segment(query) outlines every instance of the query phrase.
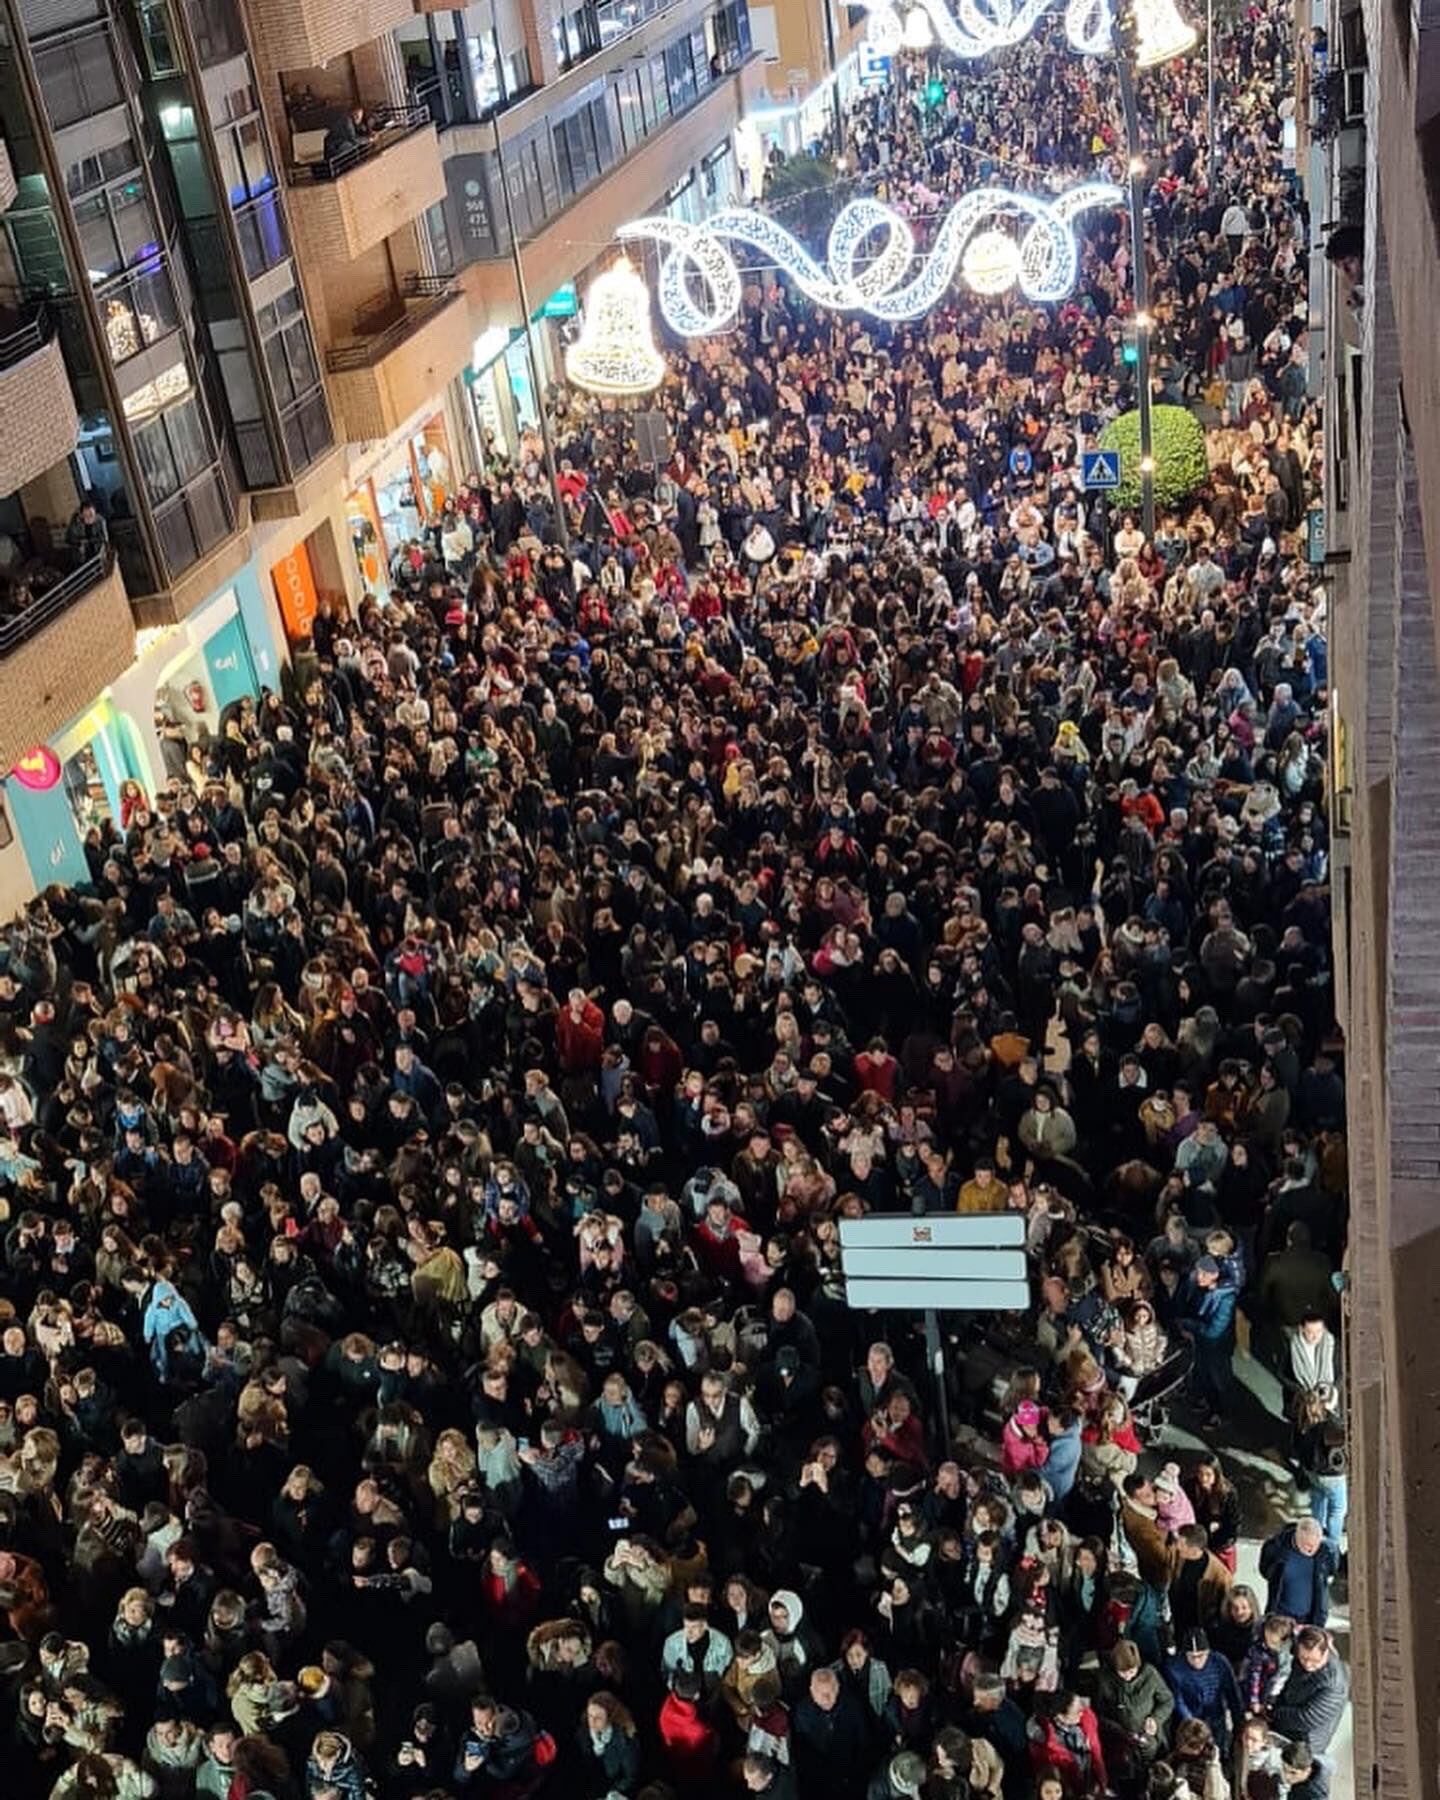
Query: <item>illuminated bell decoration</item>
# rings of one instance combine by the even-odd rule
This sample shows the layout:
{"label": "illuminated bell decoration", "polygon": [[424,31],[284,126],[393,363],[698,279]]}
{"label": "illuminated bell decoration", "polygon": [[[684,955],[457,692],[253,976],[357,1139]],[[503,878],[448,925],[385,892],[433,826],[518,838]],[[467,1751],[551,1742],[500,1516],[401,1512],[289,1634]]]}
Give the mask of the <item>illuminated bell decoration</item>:
{"label": "illuminated bell decoration", "polygon": [[926,50],[934,44],[934,30],[929,16],[921,6],[915,6],[906,16],[903,23],[902,40],[903,47],[915,50]]}
{"label": "illuminated bell decoration", "polygon": [[1008,233],[992,228],[977,234],[967,245],[962,256],[960,271],[962,278],[972,290],[981,295],[997,295],[1006,291],[1014,285],[1021,272],[1020,251],[1015,241]]}
{"label": "illuminated bell decoration", "polygon": [[665,375],[665,360],[653,341],[649,315],[650,297],[644,281],[624,257],[596,279],[586,298],[583,327],[578,341],[565,353],[567,379],[582,389],[598,394],[619,397],[647,394],[659,386]]}
{"label": "illuminated bell decoration", "polygon": [[1147,68],[1157,66],[1189,51],[1197,41],[1197,30],[1185,22],[1173,0],[1133,0],[1136,33],[1135,60],[1138,67]]}

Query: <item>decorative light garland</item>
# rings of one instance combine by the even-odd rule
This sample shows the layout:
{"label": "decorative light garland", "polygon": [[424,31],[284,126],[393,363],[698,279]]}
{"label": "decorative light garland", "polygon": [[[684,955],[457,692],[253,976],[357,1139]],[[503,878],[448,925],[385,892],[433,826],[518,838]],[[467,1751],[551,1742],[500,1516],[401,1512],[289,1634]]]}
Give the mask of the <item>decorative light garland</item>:
{"label": "decorative light garland", "polygon": [[[854,0],[854,4],[869,12],[868,39],[881,54],[893,54],[905,48],[922,49],[936,43],[957,59],[973,60],[1023,41],[1056,0],[909,0],[902,10],[902,0]],[[1156,65],[1191,49],[1198,35],[1181,17],[1175,0],[1130,0],[1134,11],[1136,61],[1142,68]],[[1066,0],[1064,18],[1067,40],[1078,53],[1095,56],[1108,55],[1115,51],[1113,0]]]}
{"label": "decorative light garland", "polygon": [[[647,217],[620,228],[621,240],[650,239],[670,247],[660,269],[659,301],[668,324],[683,337],[705,336],[725,330],[740,311],[743,284],[739,267],[722,239],[748,244],[784,271],[812,301],[831,310],[866,313],[887,323],[920,318],[938,302],[958,272],[976,292],[992,296],[1016,284],[1033,301],[1057,301],[1074,289],[1079,253],[1072,222],[1085,210],[1123,204],[1123,190],[1110,183],[1088,181],[1050,200],[997,187],[983,187],[963,197],[946,215],[916,273],[905,279],[917,255],[912,229],[903,215],[871,198],[854,199],[840,211],[828,237],[826,264],[822,267],[786,229],[763,212],[724,208],[698,226],[664,217]],[[1018,240],[995,226],[975,235],[981,221],[999,215],[1029,219]],[[861,246],[881,236],[879,252],[859,268]],[[700,303],[691,288],[692,273],[702,281],[709,299]]]}
{"label": "decorative light garland", "polygon": [[665,360],[652,339],[649,314],[650,295],[643,280],[624,257],[595,279],[586,297],[581,335],[565,354],[566,375],[575,385],[594,393],[617,397],[644,395],[659,386],[665,375]]}

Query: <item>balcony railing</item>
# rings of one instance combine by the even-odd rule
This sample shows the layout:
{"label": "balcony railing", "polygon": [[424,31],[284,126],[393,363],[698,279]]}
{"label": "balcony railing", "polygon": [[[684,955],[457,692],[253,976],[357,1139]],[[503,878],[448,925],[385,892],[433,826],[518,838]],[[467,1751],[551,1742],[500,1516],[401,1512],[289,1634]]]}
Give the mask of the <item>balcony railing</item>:
{"label": "balcony railing", "polygon": [[5,370],[33,355],[49,341],[54,332],[54,319],[49,309],[43,302],[29,301],[17,309],[0,302],[0,370]]}
{"label": "balcony railing", "polygon": [[338,374],[372,367],[391,353],[445,308],[459,292],[447,276],[410,276],[405,283],[402,302],[404,310],[390,322],[372,333],[364,333],[329,350],[326,359],[329,372]]}
{"label": "balcony railing", "polygon": [[107,547],[47,588],[19,613],[0,622],[0,659],[6,658],[22,645],[36,636],[87,592],[108,575],[113,563],[113,553]]}
{"label": "balcony railing", "polygon": [[[288,173],[292,186],[338,179],[353,169],[383,154],[397,143],[434,123],[432,111],[427,105],[387,106],[366,109],[370,135],[328,156],[322,154],[314,160],[292,162]],[[292,125],[292,136],[299,136],[306,128],[298,120]]]}

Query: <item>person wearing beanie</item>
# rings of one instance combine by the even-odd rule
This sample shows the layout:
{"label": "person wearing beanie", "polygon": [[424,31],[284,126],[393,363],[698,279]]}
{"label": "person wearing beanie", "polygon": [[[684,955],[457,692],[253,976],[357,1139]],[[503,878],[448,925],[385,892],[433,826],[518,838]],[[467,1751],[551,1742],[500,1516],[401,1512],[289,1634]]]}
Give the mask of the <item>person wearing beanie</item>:
{"label": "person wearing beanie", "polygon": [[1175,1653],[1166,1660],[1163,1673],[1174,1696],[1177,1719],[1200,1718],[1209,1726],[1223,1757],[1228,1755],[1229,1746],[1245,1715],[1235,1672],[1227,1660],[1212,1652],[1205,1631],[1195,1626],[1184,1634]]}

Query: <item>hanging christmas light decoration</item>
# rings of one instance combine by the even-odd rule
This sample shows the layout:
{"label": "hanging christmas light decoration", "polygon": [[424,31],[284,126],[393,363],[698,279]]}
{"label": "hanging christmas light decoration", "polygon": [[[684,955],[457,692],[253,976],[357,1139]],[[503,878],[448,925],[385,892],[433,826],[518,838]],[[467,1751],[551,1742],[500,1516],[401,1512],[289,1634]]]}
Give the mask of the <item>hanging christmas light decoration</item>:
{"label": "hanging christmas light decoration", "polygon": [[1004,292],[1014,285],[1020,273],[1021,261],[1019,248],[1014,238],[1004,231],[992,227],[978,234],[969,241],[962,255],[960,271],[962,278],[971,289],[980,295],[996,295]]}
{"label": "hanging christmas light decoration", "polygon": [[595,280],[586,298],[581,336],[565,353],[567,379],[589,392],[614,397],[639,396],[653,391],[665,377],[665,360],[653,341],[649,317],[650,296],[644,282],[627,258],[622,258]]}
{"label": "hanging christmas light decoration", "polygon": [[[943,219],[929,252],[918,259],[911,225],[895,210],[867,197],[850,201],[841,211],[831,229],[823,266],[773,217],[757,211],[725,208],[697,226],[663,216],[640,219],[619,230],[621,240],[651,239],[669,247],[660,271],[658,298],[667,323],[682,337],[706,336],[726,330],[741,310],[742,273],[724,239],[747,244],[780,269],[816,304],[836,311],[863,312],[888,323],[921,318],[942,298],[958,271],[975,291],[991,296],[1017,284],[1031,301],[1062,300],[1075,285],[1079,259],[1073,221],[1086,210],[1122,204],[1123,191],[1113,184],[1089,181],[1049,199],[989,186],[965,195]],[[976,234],[983,220],[1009,216],[1029,221],[1017,240],[995,226]],[[860,251],[868,245],[874,250],[861,268]]]}
{"label": "hanging christmas light decoration", "polygon": [[[912,0],[902,7],[899,0],[854,0],[869,13],[867,36],[880,54],[891,54],[902,48],[926,48],[934,41],[954,57],[970,61],[1023,41],[1057,0]],[[1182,19],[1175,0],[1133,0],[1135,19],[1135,59],[1139,67],[1150,67],[1188,51],[1196,42],[1197,32]],[[1115,0],[1066,0],[1064,12],[1065,32],[1071,47],[1083,55],[1110,55],[1114,50]]]}
{"label": "hanging christmas light decoration", "polygon": [[1157,66],[1189,51],[1197,41],[1197,31],[1184,20],[1173,0],[1132,0],[1135,20],[1135,60],[1138,67],[1147,68]]}

